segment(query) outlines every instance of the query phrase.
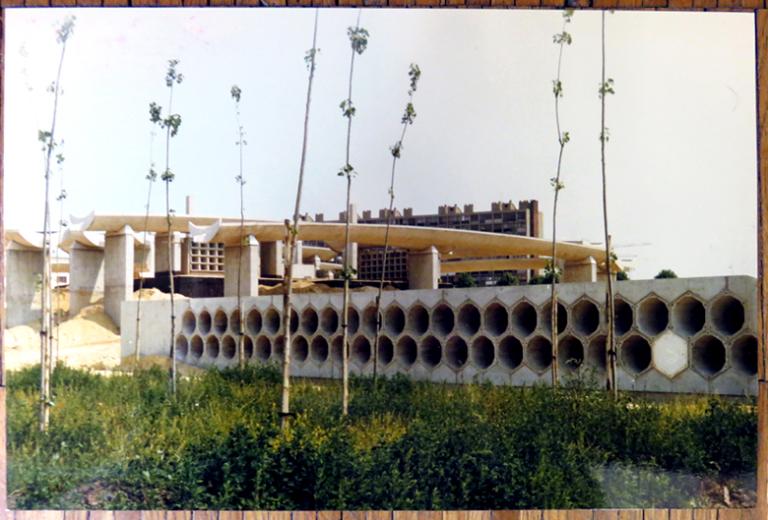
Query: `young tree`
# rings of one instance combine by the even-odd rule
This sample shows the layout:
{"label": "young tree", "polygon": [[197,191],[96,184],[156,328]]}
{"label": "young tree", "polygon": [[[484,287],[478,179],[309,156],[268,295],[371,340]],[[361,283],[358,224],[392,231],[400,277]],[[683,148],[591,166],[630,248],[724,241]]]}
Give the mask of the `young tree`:
{"label": "young tree", "polygon": [[455,281],[455,286],[459,288],[463,288],[476,287],[477,283],[476,279],[469,273],[460,273],[456,276]]}
{"label": "young tree", "polygon": [[678,277],[676,273],[673,270],[669,269],[663,269],[656,274],[658,275],[655,275],[654,279],[673,279]]}
{"label": "young tree", "polygon": [[51,347],[52,343],[51,328],[52,323],[51,294],[51,274],[50,191],[51,161],[53,157],[60,166],[64,159],[60,152],[54,156],[53,152],[60,143],[55,140],[56,126],[59,100],[61,93],[60,85],[67,42],[73,33],[75,17],[68,17],[57,30],[57,42],[61,47],[56,79],[49,88],[54,97],[50,130],[39,130],[38,135],[44,155],[44,176],[45,184],[43,231],[43,269],[41,291],[41,307],[42,311],[40,332],[41,378],[41,387],[39,421],[39,431],[47,431],[52,403],[50,387],[51,365]]}
{"label": "young tree", "polygon": [[237,305],[239,318],[238,339],[238,362],[240,370],[245,367],[244,343],[244,320],[242,304],[242,292],[241,288],[242,270],[242,249],[244,245],[244,186],[246,182],[244,177],[243,164],[243,148],[247,143],[244,138],[245,134],[240,118],[240,102],[242,90],[236,85],[232,85],[230,94],[234,101],[237,125],[238,139],[235,144],[238,146],[239,156],[239,172],[235,179],[239,186],[240,206],[240,229],[238,255],[237,286]]}
{"label": "young tree", "polygon": [[281,429],[287,428],[290,415],[290,345],[291,333],[290,329],[291,315],[293,261],[293,253],[295,249],[298,234],[301,202],[307,146],[309,115],[312,87],[316,65],[316,56],[319,50],[316,46],[319,10],[316,9],[313,34],[312,47],[306,54],[304,59],[309,72],[304,118],[302,148],[295,205],[293,216],[293,221],[285,220],[286,233],[285,238],[285,266],[283,284],[283,312],[282,317],[283,349],[282,386],[281,411]]}
{"label": "young tree", "polygon": [[345,239],[342,274],[344,281],[343,291],[342,332],[342,416],[348,415],[349,397],[349,348],[348,325],[348,313],[350,286],[350,280],[355,274],[350,265],[351,248],[350,239],[350,231],[351,215],[350,206],[352,179],[357,174],[350,162],[352,116],[357,112],[352,100],[352,93],[355,57],[362,54],[367,47],[369,34],[367,30],[360,27],[360,11],[358,11],[356,27],[348,27],[347,34],[350,41],[351,53],[348,83],[348,97],[340,103],[343,117],[347,118],[347,125],[345,155],[345,164],[337,174],[346,178],[345,229]]}
{"label": "young tree", "polygon": [[563,24],[562,31],[554,35],[553,40],[559,47],[556,78],[553,82],[553,91],[555,103],[555,113],[557,136],[557,140],[559,148],[556,171],[556,175],[549,180],[554,189],[552,247],[551,263],[550,268],[554,274],[551,285],[551,324],[552,354],[552,386],[558,386],[558,368],[557,364],[558,346],[558,334],[557,273],[557,244],[556,240],[557,222],[557,206],[560,191],[565,187],[561,179],[561,171],[563,154],[565,146],[570,140],[569,132],[561,130],[559,107],[559,101],[563,96],[563,85],[561,79],[561,69],[564,47],[572,43],[572,37],[566,30],[567,24],[571,22],[574,10],[568,9],[563,12]]}
{"label": "young tree", "polygon": [[176,376],[175,333],[174,286],[173,263],[173,240],[172,217],[173,211],[170,207],[170,184],[176,176],[170,169],[170,144],[171,138],[177,135],[181,122],[181,115],[172,112],[174,85],[183,83],[183,75],[177,71],[178,60],[172,58],[168,63],[165,79],[165,83],[169,93],[168,109],[166,118],[162,116],[162,107],[153,101],[149,106],[150,121],[166,131],[165,152],[165,168],[160,178],[165,184],[166,215],[168,240],[168,270],[170,286],[170,346],[169,353],[171,366],[169,375],[170,379],[170,387],[172,394],[176,395]]}
{"label": "young tree", "polygon": [[389,234],[393,215],[395,194],[394,187],[397,161],[401,158],[401,153],[407,129],[414,122],[416,114],[413,104],[413,98],[416,91],[421,74],[421,70],[417,64],[412,63],[409,67],[408,74],[409,79],[408,100],[401,120],[402,128],[400,138],[390,148],[392,160],[389,190],[389,205],[386,218],[385,236],[382,259],[380,281],[375,301],[376,309],[376,332],[373,351],[374,359],[373,373],[374,383],[376,382],[378,367],[378,356],[380,333],[382,327],[381,300],[385,279],[387,259],[389,250]]}

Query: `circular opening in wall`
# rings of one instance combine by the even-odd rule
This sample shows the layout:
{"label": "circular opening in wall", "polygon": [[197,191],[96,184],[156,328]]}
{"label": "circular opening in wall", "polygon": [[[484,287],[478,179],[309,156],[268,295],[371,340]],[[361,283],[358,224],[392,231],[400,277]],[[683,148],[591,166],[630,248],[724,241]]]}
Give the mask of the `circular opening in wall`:
{"label": "circular opening in wall", "polygon": [[275,308],[269,308],[266,312],[264,316],[264,324],[263,322],[264,330],[269,334],[275,334],[279,331],[280,327],[280,316],[278,312]]}
{"label": "circular opening in wall", "polygon": [[468,348],[466,342],[460,337],[454,336],[447,341],[445,349],[445,353],[446,361],[451,368],[458,369],[464,366],[468,359]]}
{"label": "circular opening in wall", "polygon": [[352,307],[348,307],[348,324],[347,322],[348,330],[348,334],[351,335],[356,334],[359,329],[360,321],[359,314],[357,310]]}
{"label": "circular opening in wall", "polygon": [[572,336],[567,336],[558,342],[558,364],[565,372],[576,372],[581,366],[584,359],[584,349],[582,343],[576,338]]}
{"label": "circular opening in wall", "polygon": [[717,338],[709,335],[705,335],[696,340],[692,348],[692,357],[693,367],[697,369],[702,375],[709,376],[715,375],[725,367],[726,355],[724,344]]}
{"label": "circular opening in wall", "polygon": [[616,335],[621,336],[627,333],[632,328],[633,322],[633,311],[631,305],[622,299],[614,299],[614,330]]}
{"label": "circular opening in wall", "polygon": [[407,331],[413,334],[418,335],[425,334],[429,327],[429,315],[425,307],[419,304],[415,304],[409,309],[407,317]]}
{"label": "circular opening in wall", "polygon": [[262,335],[258,337],[257,336],[255,348],[256,358],[262,362],[266,362],[270,357],[272,348],[270,340],[267,336]]}
{"label": "circular opening in wall", "polygon": [[334,308],[328,307],[322,310],[320,317],[320,326],[323,332],[330,334],[334,334],[338,328],[339,320],[338,314]]}
{"label": "circular opening in wall", "polygon": [[362,318],[363,332],[369,336],[373,336],[376,332],[377,323],[376,306],[369,306],[364,309]]}
{"label": "circular opening in wall", "polygon": [[361,366],[366,364],[370,360],[371,354],[371,346],[369,340],[364,336],[357,336],[352,344],[351,359]]}
{"label": "circular opening in wall", "polygon": [[241,331],[240,315],[240,311],[237,309],[232,312],[230,316],[229,323],[231,332],[235,335],[239,335]]}
{"label": "circular opening in wall", "polygon": [[299,323],[299,318],[298,314],[295,309],[291,308],[290,315],[290,331],[292,335],[298,331]]}
{"label": "circular opening in wall", "polygon": [[218,334],[222,334],[227,331],[228,324],[228,320],[227,313],[220,309],[215,312],[214,318],[214,323],[213,321],[214,332]]}
{"label": "circular opening in wall", "polygon": [[441,345],[438,339],[432,336],[429,336],[421,341],[419,348],[419,356],[423,364],[427,367],[434,367],[439,364],[442,356]]}
{"label": "circular opening in wall", "polygon": [[739,331],[744,324],[745,318],[745,313],[743,304],[735,298],[729,295],[725,295],[718,298],[713,304],[711,308],[711,316],[714,324],[718,331],[730,335]]}
{"label": "circular opening in wall", "polygon": [[454,327],[454,314],[452,309],[448,305],[440,304],[432,310],[432,326],[435,332],[440,335],[443,336],[450,334]]}
{"label": "circular opening in wall", "polygon": [[316,311],[313,308],[309,307],[302,310],[301,321],[301,328],[304,333],[308,335],[312,335],[317,331],[319,323],[319,319]]}
{"label": "circular opening in wall", "polygon": [[417,345],[414,339],[408,336],[404,336],[396,343],[396,356],[401,365],[405,367],[409,367],[413,365],[417,358]]}
{"label": "circular opening in wall", "polygon": [[574,305],[572,311],[572,323],[575,330],[579,333],[585,336],[590,335],[596,331],[600,324],[600,313],[598,307],[592,302],[588,300],[582,300]]}
{"label": "circular opening in wall", "polygon": [[733,367],[740,373],[749,376],[753,376],[757,374],[757,337],[751,336],[743,336],[734,341],[731,348],[731,357]]}
{"label": "circular opening in wall", "polygon": [[476,306],[472,304],[466,304],[460,308],[457,318],[458,328],[460,333],[466,336],[471,336],[479,331],[481,320],[480,312]]}
{"label": "circular opening in wall", "polygon": [[551,342],[547,339],[541,336],[536,336],[529,341],[526,349],[527,359],[527,363],[530,368],[538,372],[542,372],[548,368],[549,368],[552,362],[552,349]]}
{"label": "circular opening in wall", "polygon": [[[562,333],[565,329],[568,323],[568,316],[566,308],[562,303],[558,301],[557,306],[557,324],[558,334]],[[551,315],[552,311],[551,302],[547,302],[543,307],[541,313],[541,324],[544,331],[551,333]]]}
{"label": "circular opening in wall", "polygon": [[635,375],[640,373],[647,369],[651,364],[652,354],[651,348],[648,342],[644,337],[637,335],[633,335],[624,340],[621,346],[620,360],[623,367],[631,374]]}
{"label": "circular opening in wall", "polygon": [[205,346],[205,352],[208,357],[213,358],[218,357],[220,347],[218,337],[211,335],[206,339]]}
{"label": "circular opening in wall", "polygon": [[669,320],[669,312],[667,306],[663,301],[656,297],[649,297],[642,302],[638,309],[638,324],[641,330],[647,334],[652,335],[657,335],[667,328]]}
{"label": "circular opening in wall", "polygon": [[401,308],[396,305],[390,305],[386,310],[384,316],[384,328],[390,335],[399,335],[405,328],[405,314]]}
{"label": "circular opening in wall", "polygon": [[[508,326],[509,320],[508,312],[506,307],[498,303],[492,303],[484,310],[484,327],[487,332],[495,336],[503,334],[506,330]],[[534,318],[534,329],[535,327],[535,316]]]}
{"label": "circular opening in wall", "polygon": [[344,360],[342,359],[343,343],[343,336],[339,335],[333,338],[331,344],[331,354],[333,362],[340,363]]}
{"label": "circular opening in wall", "polygon": [[296,361],[302,363],[307,359],[309,351],[308,343],[305,337],[301,336],[295,336],[291,342],[292,346],[291,351],[292,358]]}
{"label": "circular opening in wall", "polygon": [[254,352],[254,346],[251,337],[245,336],[243,339],[244,357],[247,359],[252,359]]}
{"label": "circular opening in wall", "polygon": [[313,338],[310,347],[310,355],[313,360],[319,363],[323,363],[327,360],[329,351],[329,347],[328,342],[323,336],[317,336]]}
{"label": "circular opening in wall", "polygon": [[378,357],[380,364],[385,366],[390,364],[392,362],[394,355],[394,346],[391,339],[386,336],[380,336],[378,343]]}
{"label": "circular opening in wall", "polygon": [[483,369],[487,368],[493,364],[495,356],[494,347],[493,343],[487,338],[483,336],[480,336],[473,341],[472,346],[472,360],[476,367]]}
{"label": "circular opening in wall", "polygon": [[499,358],[503,367],[510,369],[515,369],[522,363],[523,357],[523,348],[521,343],[515,336],[507,336],[499,344]]}
{"label": "circular opening in wall", "polygon": [[208,334],[211,329],[211,325],[212,321],[209,312],[204,310],[200,313],[198,321],[199,332],[203,334]]}
{"label": "circular opening in wall", "polygon": [[194,314],[190,309],[184,312],[182,319],[182,331],[187,334],[191,334],[195,331],[196,325],[196,318]]}
{"label": "circular opening in wall", "polygon": [[187,338],[183,335],[177,335],[175,342],[175,353],[177,359],[183,359],[187,356],[189,347]]}
{"label": "circular opening in wall", "polygon": [[282,362],[284,357],[285,343],[285,339],[282,335],[274,339],[272,347],[272,356],[276,361]]}
{"label": "circular opening in wall", "polygon": [[604,335],[600,335],[591,340],[588,346],[586,360],[587,367],[600,373],[604,372],[606,369],[606,347],[607,337]]}
{"label": "circular opening in wall", "polygon": [[194,358],[199,359],[203,354],[204,348],[203,341],[201,337],[197,335],[192,337],[190,344],[190,352]]}
{"label": "circular opening in wall", "polygon": [[691,296],[685,296],[677,301],[673,306],[672,317],[673,327],[680,335],[690,337],[702,330],[705,322],[705,308],[702,302]]}
{"label": "circular opening in wall", "polygon": [[221,349],[223,357],[227,359],[231,359],[235,357],[236,351],[236,345],[235,341],[232,336],[226,335],[222,340],[221,345]]}
{"label": "circular opening in wall", "polygon": [[262,327],[262,316],[260,312],[256,309],[251,309],[248,314],[246,320],[246,327],[249,333],[254,335],[258,335],[261,331]]}

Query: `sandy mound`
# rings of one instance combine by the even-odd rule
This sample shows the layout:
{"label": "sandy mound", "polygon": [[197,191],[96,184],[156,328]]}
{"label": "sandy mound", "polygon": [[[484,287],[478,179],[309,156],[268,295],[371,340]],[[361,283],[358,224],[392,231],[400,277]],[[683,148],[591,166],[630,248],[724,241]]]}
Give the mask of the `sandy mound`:
{"label": "sandy mound", "polygon": [[[60,348],[115,342],[120,340],[117,327],[105,313],[102,305],[98,304],[85,307],[75,316],[61,323],[58,328],[54,328],[53,333],[54,339],[59,338]],[[16,349],[38,348],[40,340],[40,325],[38,321],[8,329],[4,333],[4,343],[7,348]]]}
{"label": "sandy mound", "polygon": [[[305,280],[295,280],[292,285],[292,291],[295,293],[327,293],[340,292],[341,288],[335,288],[322,284],[317,284],[313,282]],[[273,286],[267,286],[259,285],[259,295],[279,295],[283,294],[283,285],[281,282]]]}
{"label": "sandy mound", "polygon": [[[170,299],[170,293],[165,293],[155,288],[150,288],[146,289],[142,289],[141,291],[135,291],[133,295],[136,300],[141,296],[142,301],[161,300],[165,300]],[[187,297],[178,293],[174,293],[174,299],[186,299]]]}

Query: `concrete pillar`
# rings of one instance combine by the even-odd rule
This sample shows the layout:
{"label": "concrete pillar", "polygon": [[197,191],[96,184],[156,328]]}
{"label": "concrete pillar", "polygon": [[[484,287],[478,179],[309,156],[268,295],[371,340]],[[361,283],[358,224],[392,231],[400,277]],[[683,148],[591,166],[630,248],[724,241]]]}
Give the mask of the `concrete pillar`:
{"label": "concrete pillar", "polygon": [[597,265],[595,260],[592,256],[584,259],[575,261],[569,261],[565,262],[561,279],[561,281],[566,283],[573,282],[593,282],[597,281]]}
{"label": "concrete pillar", "polygon": [[135,247],[134,254],[134,277],[153,278],[155,275],[156,257],[155,244],[155,237],[154,233],[141,233],[137,235],[143,240],[143,244]]}
{"label": "concrete pillar", "polygon": [[69,315],[74,316],[84,307],[90,305],[92,300],[104,296],[105,279],[104,265],[105,254],[103,249],[88,247],[77,242],[74,242],[69,252],[70,256],[69,263],[70,267],[69,304]]}
{"label": "concrete pillar", "polygon": [[120,310],[122,302],[132,298],[133,288],[134,242],[133,230],[125,225],[120,231],[113,233],[108,233],[105,238],[104,265],[104,303],[105,311],[115,324],[120,325]]}
{"label": "concrete pillar", "polygon": [[6,250],[6,327],[12,327],[40,319],[40,302],[34,303],[36,293],[39,293],[39,288],[42,281],[43,261],[42,250],[29,249],[11,243]]}
{"label": "concrete pillar", "polygon": [[[353,278],[357,278],[358,260],[358,243],[352,241],[349,246],[349,265],[355,274],[354,273]],[[350,204],[349,208],[350,214],[350,224],[358,224],[358,217],[355,204]]]}
{"label": "concrete pillar", "polygon": [[274,242],[263,242],[260,246],[261,267],[264,276],[277,277],[284,277],[283,241],[276,241]]}
{"label": "concrete pillar", "polygon": [[245,239],[247,243],[242,246],[226,246],[224,254],[224,296],[237,296],[238,290],[237,284],[238,278],[238,260],[240,260],[240,289],[242,297],[258,296],[258,287],[261,263],[259,243],[252,235]]}
{"label": "concrete pillar", "polygon": [[[157,272],[163,272],[167,273],[169,264],[168,255],[168,247],[169,233],[157,233],[155,237],[155,268]],[[173,247],[172,245],[173,263],[173,271],[178,272],[182,271],[181,256],[181,238],[178,233],[172,233]]]}
{"label": "concrete pillar", "polygon": [[408,251],[407,256],[407,264],[409,289],[438,289],[438,282],[441,272],[439,253],[435,247],[431,246],[430,248],[420,251]]}

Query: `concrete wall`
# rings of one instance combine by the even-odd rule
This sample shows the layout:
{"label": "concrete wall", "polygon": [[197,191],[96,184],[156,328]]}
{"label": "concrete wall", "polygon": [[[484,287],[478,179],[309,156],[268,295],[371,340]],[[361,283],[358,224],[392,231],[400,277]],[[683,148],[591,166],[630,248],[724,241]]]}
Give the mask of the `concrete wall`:
{"label": "concrete wall", "polygon": [[17,246],[7,247],[6,255],[6,327],[12,327],[28,323],[35,320],[39,322],[41,318],[40,301],[34,302],[36,292],[40,290],[38,285],[42,281],[43,259],[41,250],[26,250]]}
{"label": "concrete wall", "polygon": [[[624,390],[734,394],[754,394],[756,390],[756,279],[749,277],[701,278],[618,282],[616,289],[618,384]],[[549,286],[524,286],[516,287],[391,291],[383,295],[384,328],[379,347],[380,373],[387,374],[404,373],[414,378],[456,383],[486,381],[496,384],[526,385],[549,382],[552,359],[549,326]],[[600,302],[604,300],[604,284],[574,283],[559,286],[561,378],[605,376],[605,321]],[[194,365],[223,367],[236,365],[236,298],[188,299],[177,303],[177,350],[180,359]],[[295,294],[294,337],[292,343],[294,376],[339,377],[341,365],[340,294]],[[246,298],[246,355],[251,363],[280,363],[283,346],[278,334],[282,296]],[[351,372],[359,374],[372,374],[375,292],[352,293],[350,318]],[[166,355],[169,344],[169,301],[152,301],[143,303],[142,342],[144,353]],[[135,322],[135,302],[125,302],[120,316],[125,324]],[[131,326],[123,334],[123,356],[132,352]]]}

